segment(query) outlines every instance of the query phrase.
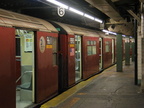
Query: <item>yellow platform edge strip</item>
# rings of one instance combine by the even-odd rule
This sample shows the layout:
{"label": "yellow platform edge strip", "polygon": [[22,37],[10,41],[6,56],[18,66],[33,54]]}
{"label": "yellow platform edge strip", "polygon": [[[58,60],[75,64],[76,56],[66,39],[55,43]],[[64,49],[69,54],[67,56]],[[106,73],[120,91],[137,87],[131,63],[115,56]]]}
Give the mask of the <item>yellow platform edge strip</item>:
{"label": "yellow platform edge strip", "polygon": [[[91,82],[97,77],[101,75],[103,73],[96,75],[92,77],[85,81],[83,81],[71,88],[59,95],[54,98],[43,104],[40,108],[48,108],[55,107],[61,103],[74,94],[78,91],[83,88]],[[115,65],[105,70],[106,71],[111,69],[115,67]]]}

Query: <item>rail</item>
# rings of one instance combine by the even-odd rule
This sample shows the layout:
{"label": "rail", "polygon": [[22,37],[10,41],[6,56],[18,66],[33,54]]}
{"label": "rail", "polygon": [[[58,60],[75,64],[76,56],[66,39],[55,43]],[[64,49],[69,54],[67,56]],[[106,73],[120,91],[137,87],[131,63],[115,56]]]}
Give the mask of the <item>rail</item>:
{"label": "rail", "polygon": [[28,73],[32,73],[32,71],[25,71],[16,81],[16,83],[22,78],[24,74]]}

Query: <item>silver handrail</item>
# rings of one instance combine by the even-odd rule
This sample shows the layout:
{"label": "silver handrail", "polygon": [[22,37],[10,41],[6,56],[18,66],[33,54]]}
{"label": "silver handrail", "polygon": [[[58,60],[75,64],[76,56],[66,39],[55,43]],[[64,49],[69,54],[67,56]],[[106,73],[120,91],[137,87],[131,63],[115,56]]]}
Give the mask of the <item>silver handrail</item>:
{"label": "silver handrail", "polygon": [[16,83],[21,79],[24,74],[28,73],[32,73],[32,71],[25,71],[16,81]]}

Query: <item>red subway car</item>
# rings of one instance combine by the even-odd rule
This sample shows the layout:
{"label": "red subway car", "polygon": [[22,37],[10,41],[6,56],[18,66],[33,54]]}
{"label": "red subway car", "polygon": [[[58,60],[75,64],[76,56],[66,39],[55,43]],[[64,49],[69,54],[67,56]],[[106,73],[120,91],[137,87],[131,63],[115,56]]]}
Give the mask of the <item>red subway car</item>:
{"label": "red subway car", "polygon": [[[115,63],[115,36],[106,36],[103,32],[70,25],[57,22],[50,22],[40,19],[0,9],[0,52],[0,62],[1,60],[0,69],[0,87],[1,85],[0,94],[0,107],[5,108],[21,108],[35,104],[39,104],[47,100],[73,86],[79,82],[85,80],[94,75],[98,73],[102,70],[110,66]],[[9,102],[9,104],[6,103]]]}
{"label": "red subway car", "polygon": [[58,68],[56,60],[57,58],[57,48],[52,46],[54,45],[57,46],[58,34],[57,30],[49,23],[43,20],[11,12],[0,9],[0,47],[1,45],[0,50],[1,51],[0,56],[0,62],[1,60],[0,69],[0,87],[1,85],[0,94],[1,94],[0,105],[1,108],[21,108],[22,104],[26,105],[25,106],[29,105],[33,103],[38,103],[58,93]]}

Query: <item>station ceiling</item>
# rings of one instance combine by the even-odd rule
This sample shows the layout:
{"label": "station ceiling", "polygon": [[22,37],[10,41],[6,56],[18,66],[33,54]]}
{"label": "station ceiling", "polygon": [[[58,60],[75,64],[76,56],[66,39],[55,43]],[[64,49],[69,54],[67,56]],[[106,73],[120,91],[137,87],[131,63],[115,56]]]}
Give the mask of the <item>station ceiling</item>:
{"label": "station ceiling", "polygon": [[140,4],[138,0],[57,0],[67,5],[75,8],[88,14],[103,20],[105,24],[101,24],[93,21],[84,17],[68,11],[66,9],[66,12],[64,16],[62,17],[58,16],[57,11],[57,6],[54,5],[48,2],[45,1],[47,0],[1,0],[0,4],[0,8],[24,14],[40,18],[47,20],[52,20],[64,23],[66,23],[78,26],[94,29],[107,29],[114,32],[121,33],[127,35],[133,35],[133,23],[134,19],[132,14],[131,14],[126,10],[130,10],[135,14],[139,13]]}

